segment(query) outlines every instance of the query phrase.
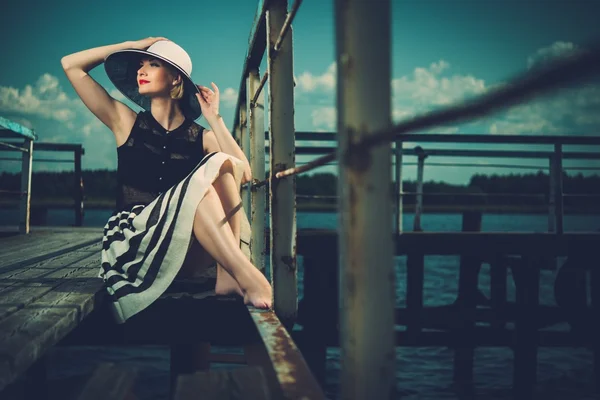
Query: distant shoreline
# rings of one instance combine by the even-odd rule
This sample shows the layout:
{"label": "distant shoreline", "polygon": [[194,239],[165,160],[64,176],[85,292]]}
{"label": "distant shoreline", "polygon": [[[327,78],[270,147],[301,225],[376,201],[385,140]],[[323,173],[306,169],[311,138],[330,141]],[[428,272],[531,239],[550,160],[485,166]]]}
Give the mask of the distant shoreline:
{"label": "distant shoreline", "polygon": [[[505,214],[548,214],[548,208],[537,206],[511,205],[463,205],[423,205],[423,213],[461,213],[465,211],[479,211],[484,213]],[[32,200],[32,211],[38,212],[44,209],[68,209],[74,207],[73,199],[54,199]],[[326,203],[307,203],[297,202],[297,210],[305,212],[336,212],[336,204]],[[114,201],[109,199],[86,199],[84,202],[84,210],[103,209],[114,209],[115,205]],[[578,208],[565,206],[564,211],[565,214],[600,214],[600,206],[596,207],[580,207]],[[5,201],[0,201],[0,210],[14,209],[18,209],[18,203],[14,201]],[[415,213],[415,204],[404,204],[403,213]]]}

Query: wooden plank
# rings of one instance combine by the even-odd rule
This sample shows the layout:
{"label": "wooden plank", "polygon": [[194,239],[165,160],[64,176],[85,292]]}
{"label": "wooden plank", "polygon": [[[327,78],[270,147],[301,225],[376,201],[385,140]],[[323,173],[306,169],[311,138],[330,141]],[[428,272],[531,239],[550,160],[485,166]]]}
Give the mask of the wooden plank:
{"label": "wooden plank", "polygon": [[[409,252],[418,252],[429,255],[479,254],[485,256],[492,254],[543,254],[548,257],[562,256],[575,253],[585,254],[594,251],[600,241],[600,232],[571,232],[560,235],[552,233],[528,233],[468,232],[405,232],[396,237],[395,255],[404,255]],[[338,239],[337,234],[334,230],[304,229],[298,232],[298,254],[304,254],[316,252],[338,252]]]}
{"label": "wooden plank", "polygon": [[79,400],[103,400],[107,399],[114,400],[122,400],[131,399],[132,391],[136,373],[133,369],[115,365],[114,363],[101,363],[95,370],[92,376],[88,381],[78,397]]}
{"label": "wooden plank", "polygon": [[37,300],[70,279],[79,279],[82,273],[96,278],[100,265],[100,254],[101,245],[98,243],[73,252],[34,264],[31,268],[16,271],[10,275],[0,275],[0,320]]}
{"label": "wooden plank", "polygon": [[15,238],[7,238],[0,241],[0,273],[55,256],[60,255],[96,242],[100,243],[102,239],[102,232],[80,232],[75,230],[74,232],[56,234],[46,233],[32,233]]}
{"label": "wooden plank", "polygon": [[[461,343],[462,337],[454,335],[448,335],[448,331],[422,331],[417,337],[405,331],[397,331],[395,335],[396,346],[403,347],[454,347]],[[478,347],[509,347],[515,345],[515,334],[514,330],[508,329],[499,330],[486,327],[475,327],[474,341],[471,344]],[[594,340],[590,337],[583,338],[575,336],[568,331],[544,330],[538,333],[539,340],[538,347],[564,347],[569,348],[587,346]],[[327,335],[327,347],[339,347],[339,340],[336,335]],[[294,337],[299,341],[305,341],[304,334],[302,331],[294,331]]]}
{"label": "wooden plank", "polygon": [[104,297],[103,284],[102,280],[95,277],[97,273],[97,268],[81,268],[81,274],[73,277],[78,279],[68,279],[52,291],[15,313],[0,321],[0,391],[14,380],[26,370],[50,348],[78,326],[80,322],[100,305]]}
{"label": "wooden plank", "polygon": [[205,372],[198,372],[192,375],[183,375],[179,377],[177,384],[176,392],[174,396],[174,400],[193,400],[197,399],[214,400],[247,400],[245,399],[267,400],[271,399],[263,373],[261,367],[242,367],[229,370],[220,370]]}

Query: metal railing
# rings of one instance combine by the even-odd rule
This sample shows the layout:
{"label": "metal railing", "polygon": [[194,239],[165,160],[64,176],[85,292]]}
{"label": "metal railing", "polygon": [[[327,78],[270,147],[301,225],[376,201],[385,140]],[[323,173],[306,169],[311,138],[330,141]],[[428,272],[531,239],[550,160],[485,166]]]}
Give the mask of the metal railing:
{"label": "metal railing", "polygon": [[[74,176],[72,198],[73,196],[73,208],[75,216],[75,226],[82,226],[84,215],[84,187],[82,169],[82,157],[85,153],[85,149],[79,144],[65,144],[38,142],[32,143],[31,158],[29,162],[29,172],[23,169],[22,180],[26,173],[29,175],[29,189],[31,186],[31,163],[36,162],[74,163]],[[33,158],[33,151],[37,154],[40,152],[64,152],[73,153],[73,159],[59,159]],[[1,190],[0,194],[21,196],[21,201],[27,197],[27,226],[29,227],[31,195],[26,191],[17,191]],[[11,146],[4,146],[4,149],[0,148],[0,151],[22,151]],[[0,160],[7,161],[19,161],[19,158],[7,157],[2,157]],[[27,228],[28,233],[30,228]]]}
{"label": "metal railing", "polygon": [[[265,154],[263,121],[264,113],[263,87],[269,84],[269,176],[263,181],[255,179],[243,196],[250,209],[250,218],[253,229],[251,243],[253,262],[261,263],[264,252],[264,216],[265,186],[269,181],[271,267],[275,310],[280,317],[293,321],[297,312],[295,175],[339,159],[338,192],[340,196],[339,258],[340,274],[340,315],[342,360],[340,382],[342,399],[389,398],[395,383],[394,298],[394,277],[392,226],[389,215],[392,204],[390,193],[391,169],[390,144],[394,142],[396,182],[401,182],[402,142],[410,140],[409,132],[477,118],[566,86],[600,72],[600,48],[594,45],[590,51],[532,70],[512,80],[509,84],[464,103],[418,116],[395,125],[391,123],[390,87],[391,39],[390,0],[373,3],[360,0],[337,0],[335,6],[337,81],[338,147],[300,167],[295,166],[294,115],[293,98],[294,94],[291,23],[301,2],[296,2],[288,14],[286,0],[260,1],[252,29],[243,69],[233,128],[234,135],[251,161],[254,175],[264,177]],[[562,176],[563,144],[552,142],[554,146],[550,166],[553,179],[556,232],[562,232]],[[266,49],[267,55],[267,71],[260,79],[259,67]],[[358,95],[362,93],[378,93],[376,97]],[[460,142],[470,135],[455,136]],[[537,137],[535,143],[551,140]],[[420,142],[428,135],[419,135]]]}

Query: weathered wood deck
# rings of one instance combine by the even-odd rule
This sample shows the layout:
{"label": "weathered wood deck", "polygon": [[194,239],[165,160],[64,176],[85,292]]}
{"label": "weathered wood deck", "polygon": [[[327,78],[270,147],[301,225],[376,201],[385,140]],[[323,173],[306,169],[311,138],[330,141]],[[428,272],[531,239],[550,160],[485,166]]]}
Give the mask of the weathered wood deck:
{"label": "weathered wood deck", "polygon": [[[244,306],[240,299],[214,297],[200,300],[188,298],[177,299],[169,298],[161,299],[123,325],[114,324],[107,306],[107,299],[102,280],[97,277],[100,266],[101,229],[71,228],[33,229],[29,235],[10,235],[5,232],[0,240],[0,398],[38,399],[46,397],[44,356],[50,348],[57,345],[164,344],[172,346],[171,369],[177,399],[192,398],[200,383],[212,382],[212,393],[218,396],[226,391],[234,398],[245,398],[239,384],[246,382],[248,391],[269,393],[263,398],[324,398],[322,391],[290,336],[274,313]],[[120,373],[120,366],[100,365],[80,396],[95,393],[98,398],[107,398],[108,392],[98,391],[104,386],[106,390],[117,390],[110,395],[127,397],[136,374],[126,373],[116,389],[101,383]],[[223,355],[211,357],[210,343],[242,346],[246,349],[243,357]],[[211,360],[246,365],[239,371],[226,374],[198,372],[209,368]]]}

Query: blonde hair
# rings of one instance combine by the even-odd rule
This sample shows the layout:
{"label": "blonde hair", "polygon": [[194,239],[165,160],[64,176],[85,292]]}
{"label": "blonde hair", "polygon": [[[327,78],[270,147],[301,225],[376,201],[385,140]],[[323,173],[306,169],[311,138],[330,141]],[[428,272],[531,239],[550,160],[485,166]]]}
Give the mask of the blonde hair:
{"label": "blonde hair", "polygon": [[173,99],[178,100],[182,98],[184,93],[184,87],[183,78],[178,70],[172,66],[166,63],[164,63],[164,64],[174,79],[178,77],[180,78],[180,82],[176,85],[170,90],[170,97]]}
{"label": "blonde hair", "polygon": [[178,100],[182,98],[184,93],[184,88],[183,81],[182,79],[179,83],[170,90],[170,98]]}

